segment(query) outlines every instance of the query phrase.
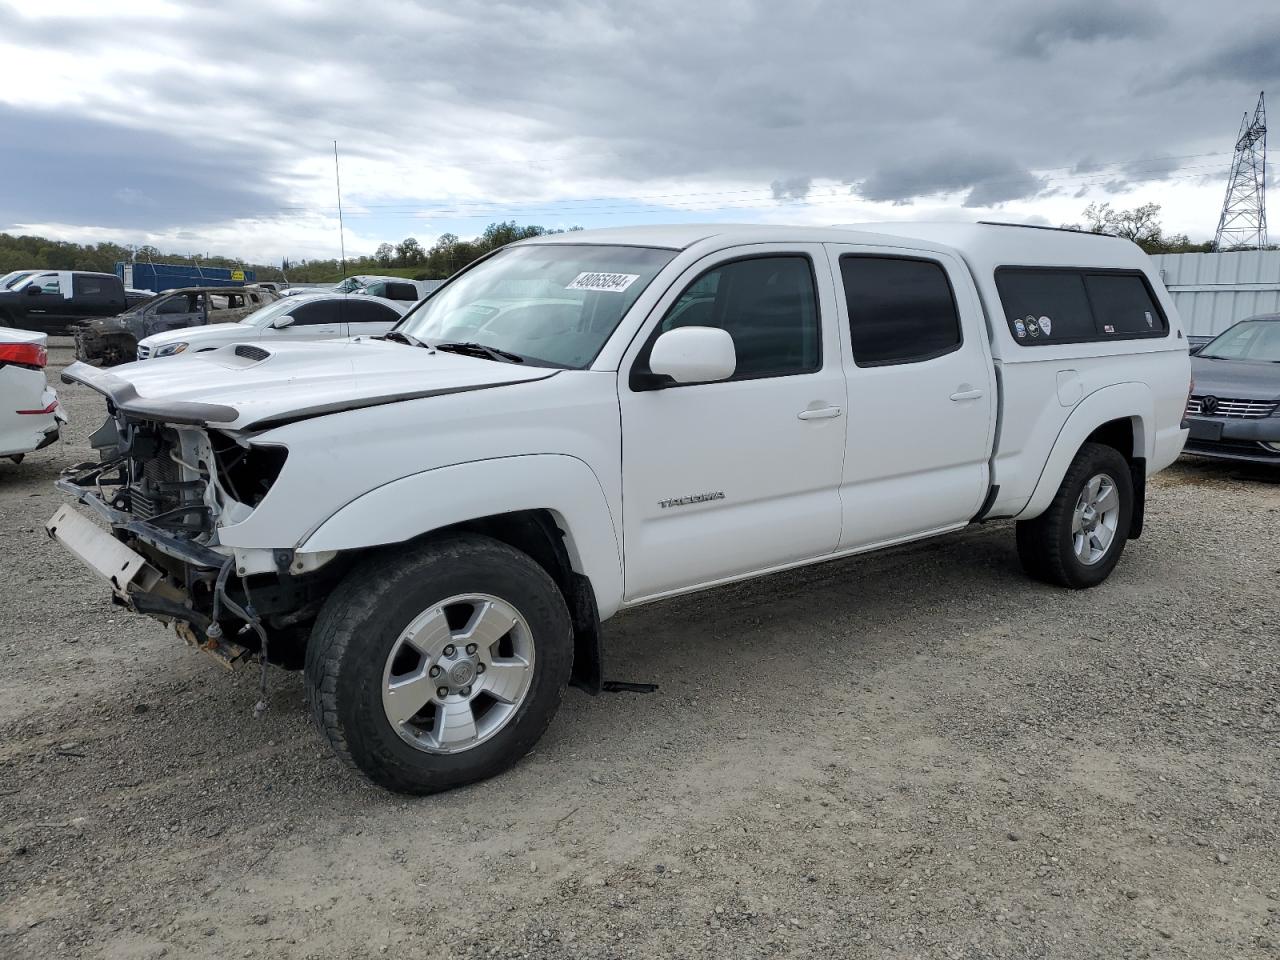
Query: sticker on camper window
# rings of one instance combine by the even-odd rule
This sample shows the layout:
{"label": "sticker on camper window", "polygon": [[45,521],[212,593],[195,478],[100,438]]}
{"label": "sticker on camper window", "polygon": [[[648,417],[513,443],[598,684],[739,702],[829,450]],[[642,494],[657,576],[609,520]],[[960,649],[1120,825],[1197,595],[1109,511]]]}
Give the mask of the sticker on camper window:
{"label": "sticker on camper window", "polygon": [[1104,332],[1110,334],[1115,334],[1115,329],[1114,325],[1108,324],[1104,324]]}
{"label": "sticker on camper window", "polygon": [[1026,337],[1027,333],[1026,327],[1022,319],[1018,318],[1014,320],[1014,329],[1017,337],[1021,339]]}
{"label": "sticker on camper window", "polygon": [[1150,328],[1154,328],[1154,319],[1152,313],[1149,311],[1144,311],[1144,314],[1147,326]]}
{"label": "sticker on camper window", "polygon": [[591,272],[582,272],[564,289],[606,292],[623,292],[635,281],[639,279],[639,275],[615,273]]}
{"label": "sticker on camper window", "polygon": [[1043,332],[1045,336],[1051,336],[1052,322],[1050,317],[1046,316],[1041,316],[1038,321],[1039,328]]}
{"label": "sticker on camper window", "polygon": [[1039,327],[1036,318],[1028,316],[1025,322],[1026,328],[1028,333],[1031,338],[1038,338],[1039,334]]}

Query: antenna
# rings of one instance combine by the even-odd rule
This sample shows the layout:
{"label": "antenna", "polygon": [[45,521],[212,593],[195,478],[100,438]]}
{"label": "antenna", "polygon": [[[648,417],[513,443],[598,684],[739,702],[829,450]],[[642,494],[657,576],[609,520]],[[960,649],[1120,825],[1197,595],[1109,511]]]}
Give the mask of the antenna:
{"label": "antenna", "polygon": [[1261,92],[1251,121],[1247,111],[1243,117],[1235,148],[1232,168],[1214,245],[1217,251],[1236,249],[1264,249],[1268,244],[1265,209],[1266,141],[1265,92]]}
{"label": "antenna", "polygon": [[335,178],[340,226],[340,247],[342,279],[346,280],[345,249],[345,243],[340,183],[340,178],[338,154],[338,144],[335,138],[334,142]]}

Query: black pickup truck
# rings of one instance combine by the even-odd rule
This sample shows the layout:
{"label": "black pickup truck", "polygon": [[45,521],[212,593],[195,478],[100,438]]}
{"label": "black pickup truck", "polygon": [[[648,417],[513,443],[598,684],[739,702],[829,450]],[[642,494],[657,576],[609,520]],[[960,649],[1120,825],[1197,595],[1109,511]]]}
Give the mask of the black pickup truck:
{"label": "black pickup truck", "polygon": [[0,290],[0,326],[20,328],[52,334],[67,334],[73,326],[96,318],[117,315],[132,306],[136,301],[129,298],[119,278],[114,274],[79,271],[41,271],[21,280],[11,288]]}

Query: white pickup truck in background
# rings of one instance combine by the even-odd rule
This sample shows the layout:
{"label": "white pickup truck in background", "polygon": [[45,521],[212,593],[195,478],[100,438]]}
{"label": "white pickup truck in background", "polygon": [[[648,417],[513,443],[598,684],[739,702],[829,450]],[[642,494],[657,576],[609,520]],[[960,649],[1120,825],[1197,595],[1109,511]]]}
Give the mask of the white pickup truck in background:
{"label": "white pickup truck in background", "polygon": [[106,395],[112,417],[94,437],[103,459],[60,480],[112,533],[67,505],[48,524],[51,533],[108,579],[118,602],[173,624],[184,637],[235,661],[255,656],[304,669],[315,719],[336,750],[374,780],[397,791],[432,792],[493,775],[517,761],[545,731],[568,683],[600,689],[600,623],[626,606],[939,534],[995,517],[1016,519],[1018,555],[1032,576],[1071,588],[1101,583],[1142,528],[1146,479],[1179,456],[1191,374],[1186,341],[1166,290],[1137,246],[1111,237],[1013,226],[892,224],[862,229],[696,225],[576,232],[515,243],[470,266],[410,312],[383,340],[239,345],[106,371],[76,364],[63,374]]}

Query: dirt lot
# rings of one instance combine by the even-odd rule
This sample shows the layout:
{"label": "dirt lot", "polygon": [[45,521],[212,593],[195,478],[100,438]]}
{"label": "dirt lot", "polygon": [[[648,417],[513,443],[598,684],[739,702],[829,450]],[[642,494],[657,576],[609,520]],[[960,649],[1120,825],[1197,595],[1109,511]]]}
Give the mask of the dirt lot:
{"label": "dirt lot", "polygon": [[1106,957],[1280,957],[1280,549],[1280,480],[1211,464],[1180,464],[1152,486],[1147,530],[1105,586],[1079,594],[1031,584],[1018,570],[1010,525],[993,524],[942,540],[637,610],[606,625],[611,677],[659,682],[654,695],[570,695],[541,746],[506,777],[447,795],[410,801],[371,787],[337,764],[308,722],[299,676],[272,671],[268,712],[255,721],[256,671],[230,674],[150,621],[110,606],[105,588],[45,538],[41,524],[63,499],[50,486],[60,467],[90,457],[85,438],[102,420],[101,402],[83,388],[59,387],[73,420],[65,442],[0,471],[0,957],[95,957]]}

